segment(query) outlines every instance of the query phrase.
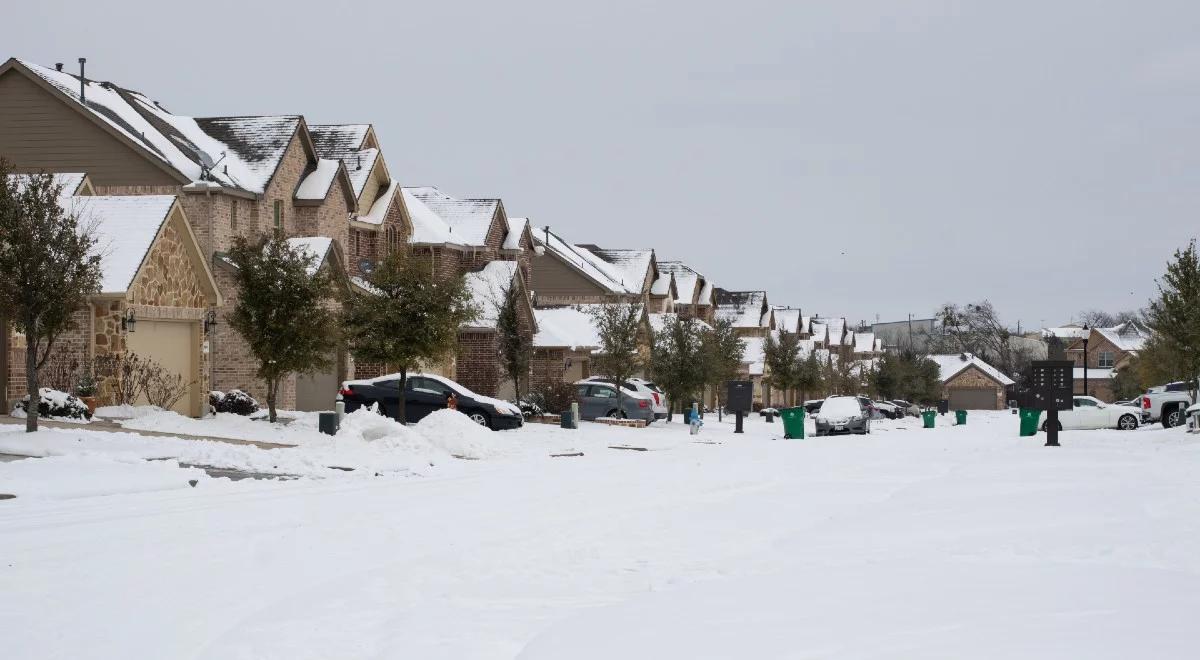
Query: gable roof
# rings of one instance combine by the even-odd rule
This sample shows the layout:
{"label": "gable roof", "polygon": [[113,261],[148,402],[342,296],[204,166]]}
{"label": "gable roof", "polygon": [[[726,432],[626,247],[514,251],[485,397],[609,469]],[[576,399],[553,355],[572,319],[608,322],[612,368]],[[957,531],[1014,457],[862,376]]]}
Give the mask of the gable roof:
{"label": "gable roof", "polygon": [[497,260],[488,262],[481,270],[465,274],[464,280],[472,302],[478,313],[477,317],[465,326],[473,328],[496,329],[500,307],[503,303],[506,290],[514,281],[519,264],[515,261],[503,261]]}
{"label": "gable roof", "polygon": [[[559,348],[567,348],[572,350],[589,349],[596,352],[601,346],[599,334],[592,311],[602,306],[601,304],[580,304],[567,307],[534,309],[538,329],[534,339],[534,347]],[[637,302],[636,306],[643,316],[643,320],[647,320],[644,306]]]}
{"label": "gable roof", "polygon": [[310,276],[316,274],[327,259],[332,247],[333,239],[326,237],[300,237],[287,239],[287,244],[293,249],[305,253],[309,259],[308,273]]}
{"label": "gable roof", "polygon": [[[676,304],[693,304],[694,296],[697,296],[697,285],[705,279],[703,275],[681,261],[659,261],[658,266],[660,273],[669,273],[673,275],[676,283],[678,294]],[[697,300],[697,304],[708,304],[703,300]]]}
{"label": "gable roof", "polygon": [[[258,194],[262,193],[278,168],[285,150],[302,123],[300,115],[196,118],[173,114],[144,94],[111,83],[88,79],[83,84],[83,98],[79,76],[14,59],[5,64],[27,72],[54,90],[59,97],[110,132],[115,134],[183,183],[213,183]],[[202,158],[209,158],[217,165],[208,172],[202,165]]]}
{"label": "gable roof", "polygon": [[500,206],[499,199],[458,199],[445,194],[435,187],[421,187],[402,187],[404,199],[414,226],[414,231],[410,240],[414,243],[451,243],[470,246],[485,246],[488,232]]}
{"label": "gable roof", "polygon": [[625,285],[619,272],[610,264],[596,255],[586,248],[568,243],[547,227],[531,232],[536,245],[544,247],[546,254],[555,257],[586,277],[608,293],[617,294],[633,294],[640,293],[640,286],[634,290]]}
{"label": "gable roof", "polygon": [[364,143],[371,128],[371,124],[311,124],[309,128],[314,147],[320,157],[333,159],[344,160],[355,155],[355,153],[364,148]]}
{"label": "gable roof", "polygon": [[769,325],[771,309],[766,309],[767,300],[765,291],[744,291],[738,292],[717,288],[715,292],[716,309],[715,318],[730,320],[735,327],[752,328],[761,328]]}
{"label": "gable roof", "polygon": [[803,327],[801,321],[801,312],[800,308],[780,307],[773,308],[777,329],[786,330],[791,333],[799,333],[803,332]]}
{"label": "gable roof", "polygon": [[521,240],[525,233],[529,228],[529,222],[527,218],[516,218],[506,217],[508,227],[505,239],[502,248],[506,250],[521,250]]}
{"label": "gable roof", "polygon": [[1150,334],[1134,321],[1129,321],[1118,325],[1107,328],[1096,328],[1095,330],[1120,350],[1128,352],[1136,352],[1141,350]]}
{"label": "gable roof", "polygon": [[934,355],[928,357],[939,365],[941,382],[945,383],[969,367],[974,366],[996,381],[1005,386],[1014,384],[1013,380],[991,365],[971,353],[964,353],[960,354]]}
{"label": "gable roof", "polygon": [[101,254],[101,293],[122,293],[128,290],[161,228],[178,201],[174,195],[133,195],[129,196],[74,196],[65,207],[78,215],[82,221],[94,223],[97,246]]}
{"label": "gable roof", "polygon": [[611,265],[626,288],[632,292],[641,292],[648,275],[654,264],[654,251],[650,249],[606,249],[588,245],[580,245],[579,247],[590,250],[590,252]]}

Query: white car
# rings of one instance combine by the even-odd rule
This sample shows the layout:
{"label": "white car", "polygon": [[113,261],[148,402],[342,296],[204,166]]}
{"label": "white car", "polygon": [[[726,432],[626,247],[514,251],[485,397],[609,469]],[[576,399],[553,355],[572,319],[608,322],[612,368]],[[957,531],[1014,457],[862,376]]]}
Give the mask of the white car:
{"label": "white car", "polygon": [[[666,419],[668,411],[668,401],[665,393],[652,382],[645,379],[634,377],[622,383],[622,390],[647,397],[651,399],[655,419]],[[613,380],[605,377],[594,376],[583,380],[587,382],[613,384]]]}
{"label": "white car", "polygon": [[[1141,409],[1135,407],[1107,404],[1091,396],[1074,396],[1072,410],[1058,412],[1060,430],[1109,429],[1133,430],[1138,427],[1141,419]],[[1043,412],[1042,430],[1046,430],[1046,421]]]}

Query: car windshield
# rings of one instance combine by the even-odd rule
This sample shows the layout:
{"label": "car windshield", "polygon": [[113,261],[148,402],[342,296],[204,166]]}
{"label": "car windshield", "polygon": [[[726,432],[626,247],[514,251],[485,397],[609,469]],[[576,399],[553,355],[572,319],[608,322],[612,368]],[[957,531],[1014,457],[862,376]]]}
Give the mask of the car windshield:
{"label": "car windshield", "polygon": [[861,408],[858,400],[852,397],[832,397],[823,402],[819,411],[818,415],[829,418],[838,418],[853,417],[861,414]]}

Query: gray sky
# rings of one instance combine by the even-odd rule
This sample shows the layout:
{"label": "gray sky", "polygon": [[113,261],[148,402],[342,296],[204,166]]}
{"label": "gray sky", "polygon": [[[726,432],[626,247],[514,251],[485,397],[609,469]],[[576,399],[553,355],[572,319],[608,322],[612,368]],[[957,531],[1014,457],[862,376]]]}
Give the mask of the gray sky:
{"label": "gray sky", "polygon": [[928,315],[942,302],[990,299],[1009,322],[1063,323],[1082,308],[1120,309],[1143,306],[1172,251],[1197,234],[1200,184],[1200,4],[1193,0],[1104,0],[710,2],[706,0],[627,2],[404,2],[206,2],[173,9],[160,2],[107,3],[26,2],[5,7],[0,39],[4,51],[48,65],[86,55],[89,74],[145,92],[175,112],[191,115],[301,113],[311,122],[375,123],[392,173],[409,185],[436,185],[454,196],[501,196],[509,213],[556,229],[571,240],[615,247],[654,247],[660,259],[684,258],[726,289],[765,288],[771,301],[853,320]]}

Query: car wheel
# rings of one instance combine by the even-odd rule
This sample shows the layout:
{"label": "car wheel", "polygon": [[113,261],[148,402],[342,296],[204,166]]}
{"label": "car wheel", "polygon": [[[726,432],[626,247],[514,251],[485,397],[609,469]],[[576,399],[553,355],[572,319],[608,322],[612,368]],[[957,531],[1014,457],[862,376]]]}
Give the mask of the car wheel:
{"label": "car wheel", "polygon": [[1135,430],[1138,425],[1136,418],[1130,414],[1125,414],[1120,417],[1118,421],[1118,428],[1122,430]]}
{"label": "car wheel", "polygon": [[606,417],[622,419],[626,419],[627,415],[623,411],[619,411],[615,409],[609,411],[606,415]]}
{"label": "car wheel", "polygon": [[488,416],[481,411],[475,411],[469,414],[469,418],[474,422],[479,425],[490,428],[490,420]]}
{"label": "car wheel", "polygon": [[1163,413],[1162,420],[1162,424],[1164,428],[1171,428],[1182,425],[1184,420],[1183,411],[1178,407],[1174,407],[1169,411]]}

